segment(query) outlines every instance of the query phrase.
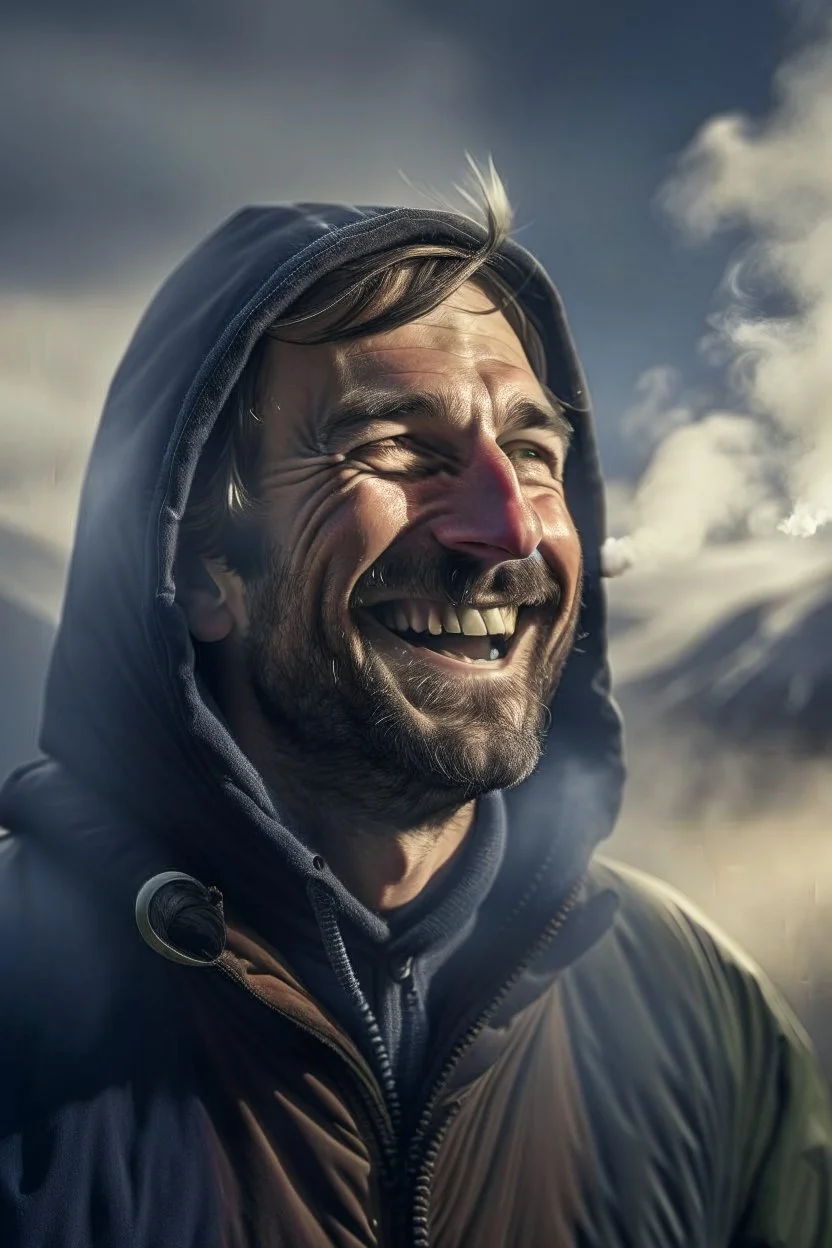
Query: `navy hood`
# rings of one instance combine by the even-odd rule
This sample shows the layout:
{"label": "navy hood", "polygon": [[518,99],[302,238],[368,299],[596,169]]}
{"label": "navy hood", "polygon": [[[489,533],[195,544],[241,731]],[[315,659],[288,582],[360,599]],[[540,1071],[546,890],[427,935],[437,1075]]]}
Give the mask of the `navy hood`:
{"label": "navy hood", "polygon": [[[161,847],[159,864],[192,871],[221,888],[244,911],[256,895],[323,877],[312,853],[283,826],[269,790],[197,687],[192,640],[175,594],[174,569],[178,533],[197,462],[219,412],[264,330],[309,286],[338,265],[371,252],[412,242],[483,241],[483,228],[461,215],[431,210],[301,204],[246,209],[233,216],[191,254],[160,289],[140,323],[110,387],[86,473],[63,609],[46,688],[40,745],[46,758],[11,777],[0,799],[0,819],[13,827],[67,783],[81,788]],[[578,641],[556,694],[545,755],[533,776],[505,795],[510,829],[522,827],[524,874],[557,857],[560,880],[581,874],[596,844],[611,832],[619,808],[623,775],[619,716],[610,698],[600,557],[603,529],[602,489],[588,395],[558,294],[539,264],[513,241],[500,248],[500,269],[542,338],[547,362],[546,384],[566,405],[575,429],[565,477],[568,502],[582,540],[585,568],[584,602]]]}

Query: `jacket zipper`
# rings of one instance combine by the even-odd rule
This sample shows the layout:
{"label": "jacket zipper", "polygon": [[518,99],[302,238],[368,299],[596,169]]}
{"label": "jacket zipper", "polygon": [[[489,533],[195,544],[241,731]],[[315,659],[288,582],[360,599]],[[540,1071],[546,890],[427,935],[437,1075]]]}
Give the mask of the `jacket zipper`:
{"label": "jacket zipper", "polygon": [[[392,1233],[399,1238],[399,1227],[407,1237],[407,1221],[411,1232],[406,1248],[429,1248],[429,1210],[435,1162],[447,1131],[461,1106],[460,1101],[447,1113],[430,1137],[429,1130],[436,1106],[456,1065],[499,1006],[529,967],[556,938],[570,912],[575,908],[587,877],[583,874],[570,891],[561,906],[486,1008],[480,1012],[453,1047],[445,1064],[434,1083],[411,1140],[402,1178],[412,1180],[409,1219],[405,1210],[404,1228],[401,1218],[393,1217]],[[324,1033],[303,1023],[259,994],[241,976],[219,961],[216,968],[227,978],[268,1009],[323,1044],[345,1062],[362,1090],[361,1101],[368,1113],[371,1130],[367,1142],[369,1148],[374,1134],[380,1146],[381,1177],[387,1189],[394,1189],[399,1179],[397,1131],[399,1125],[398,1098],[389,1106],[352,1059]],[[504,926],[509,926],[525,908],[540,882],[536,876],[526,893],[508,917]]]}
{"label": "jacket zipper", "polygon": [[[575,884],[556,913],[489,1005],[477,1017],[453,1048],[429,1095],[409,1147],[406,1175],[413,1180],[409,1248],[429,1248],[429,1209],[435,1164],[441,1145],[452,1122],[461,1107],[461,1101],[457,1102],[444,1117],[431,1137],[428,1133],[435,1108],[455,1067],[466,1050],[472,1044],[491,1016],[510,992],[531,964],[553,943],[579,899],[586,877],[582,876]],[[521,902],[513,918],[523,906]]]}
{"label": "jacket zipper", "polygon": [[[385,1105],[390,1119],[393,1138],[397,1137],[401,1124],[401,1106],[394,1073],[383,1037],[374,1015],[362,993],[361,999],[355,1003],[361,1014],[366,1033],[376,1065],[376,1074],[380,1078],[382,1094],[381,1100]],[[338,938],[336,946],[340,945],[340,952],[336,952],[336,959],[346,964],[340,969],[352,976],[348,957],[341,941],[337,921],[331,908],[328,904],[320,914],[315,913],[326,945],[328,928],[330,937],[333,930]],[[338,978],[343,978],[334,962],[333,967]]]}
{"label": "jacket zipper", "polygon": [[413,981],[412,970],[406,984],[403,988],[402,1031],[399,1064],[401,1083],[404,1088],[410,1089],[413,1085],[414,1047],[414,1014],[420,1007],[420,1000]]}

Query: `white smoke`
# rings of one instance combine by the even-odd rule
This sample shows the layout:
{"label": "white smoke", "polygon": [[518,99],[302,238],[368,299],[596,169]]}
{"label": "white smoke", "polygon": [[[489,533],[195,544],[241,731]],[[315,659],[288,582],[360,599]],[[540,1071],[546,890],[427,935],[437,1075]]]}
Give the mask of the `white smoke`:
{"label": "white smoke", "polygon": [[821,528],[832,520],[832,512],[822,506],[812,511],[802,503],[798,503],[793,512],[777,525],[777,530],[789,536],[804,537],[812,537]]}
{"label": "white smoke", "polygon": [[[661,203],[689,236],[705,240],[724,227],[742,227],[752,241],[726,275],[721,309],[703,346],[725,365],[738,402],[736,411],[704,412],[698,403],[673,398],[679,382],[670,369],[650,369],[639,382],[639,403],[624,419],[627,431],[643,434],[650,427],[664,434],[634,495],[635,522],[623,548],[612,538],[604,550],[605,565],[616,572],[638,559],[686,558],[711,541],[734,536],[782,535],[811,538],[832,521],[832,40],[827,40],[784,65],[776,76],[776,107],[759,124],[739,115],[717,117],[706,124],[680,159],[676,174],[661,192]],[[767,314],[763,305],[774,298],[782,312]]]}

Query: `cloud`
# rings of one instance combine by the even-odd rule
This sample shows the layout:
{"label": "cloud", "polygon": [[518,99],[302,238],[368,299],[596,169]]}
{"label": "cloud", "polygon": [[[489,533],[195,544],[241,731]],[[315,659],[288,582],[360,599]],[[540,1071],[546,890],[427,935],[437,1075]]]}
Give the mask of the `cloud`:
{"label": "cloud", "polygon": [[809,537],[832,518],[832,164],[832,41],[828,40],[784,64],[776,79],[776,104],[770,115],[758,123],[737,114],[709,120],[680,158],[676,173],[663,190],[659,200],[688,236],[701,241],[730,226],[745,231],[749,241],[726,275],[719,306],[702,349],[725,366],[737,400],[737,411],[703,413],[672,402],[672,377],[660,367],[643,376],[631,429],[669,428],[636,492],[636,526],[630,538],[637,552],[666,557],[688,557],[700,546],[720,536],[781,532]]}
{"label": "cloud", "polygon": [[710,541],[764,532],[776,516],[770,485],[773,455],[761,430],[750,420],[731,412],[712,412],[699,421],[676,428],[661,442],[634,493],[635,524],[626,538],[610,540],[603,553],[605,575],[618,576],[639,560],[690,559]]}
{"label": "cloud", "polygon": [[622,419],[622,431],[628,436],[651,448],[655,447],[676,428],[688,422],[690,418],[690,407],[682,402],[673,403],[679,389],[680,377],[677,369],[662,365],[646,369],[636,382],[635,389],[636,400],[625,412]]}
{"label": "cloud", "polygon": [[100,413],[109,379],[125,346],[143,300],[137,292],[118,295],[11,295],[0,297],[0,522],[35,535],[62,549],[68,548],[84,463]]}
{"label": "cloud", "polygon": [[470,69],[465,56],[449,38],[378,0],[314,0],[288,8],[257,0],[242,0],[232,8],[219,0],[204,0],[196,20],[189,0],[151,0],[139,7],[91,0],[71,6],[40,0],[35,10],[20,0],[12,0],[3,10],[0,51],[4,106],[0,111],[0,278],[0,520],[65,548],[69,545],[83,467],[112,371],[155,284],[201,236],[246,202],[336,198],[364,202],[426,202],[397,175],[400,167],[416,181],[448,186],[460,175],[465,148],[475,146],[465,118]]}

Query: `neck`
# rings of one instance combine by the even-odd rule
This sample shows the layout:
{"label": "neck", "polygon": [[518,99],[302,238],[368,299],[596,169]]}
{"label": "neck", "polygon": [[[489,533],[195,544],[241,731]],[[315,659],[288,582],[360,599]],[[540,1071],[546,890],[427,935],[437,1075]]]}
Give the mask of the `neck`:
{"label": "neck", "polygon": [[279,800],[281,812],[298,837],[319,852],[342,883],[367,908],[382,913],[412,901],[455,858],[473,825],[477,803],[415,788],[405,777],[375,774],[361,755],[304,759],[288,740],[279,743],[239,684],[234,690],[218,690],[220,704],[236,741]]}
{"label": "neck", "polygon": [[356,831],[353,826],[345,833],[343,815],[339,821],[341,826],[318,836],[322,853],[333,871],[352,894],[368,908],[380,912],[392,910],[413,900],[458,854],[473,823],[475,810],[473,802],[457,811],[440,825],[424,829],[417,828],[380,835],[377,831]]}
{"label": "neck", "polygon": [[[333,767],[322,767],[320,758],[306,768],[298,758],[281,755],[277,766],[274,750],[258,759],[256,751],[246,751],[273,792],[277,794],[281,812],[297,835],[326,859],[328,866],[355,898],[369,909],[383,913],[410,902],[457,856],[474,822],[476,807],[474,800],[422,819],[413,818],[420,805],[414,794],[396,804],[368,803],[359,789],[355,794],[344,791],[343,783],[330,790],[326,782],[327,773],[359,777],[358,760],[343,759]],[[363,777],[363,784],[379,793],[372,777]],[[430,806],[429,795],[424,795],[423,812]]]}

